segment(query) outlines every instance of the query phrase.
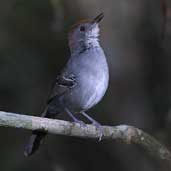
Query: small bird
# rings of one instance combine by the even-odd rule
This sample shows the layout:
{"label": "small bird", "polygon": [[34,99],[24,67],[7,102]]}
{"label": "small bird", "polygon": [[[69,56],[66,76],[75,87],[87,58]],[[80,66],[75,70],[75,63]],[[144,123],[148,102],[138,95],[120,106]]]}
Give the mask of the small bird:
{"label": "small bird", "polygon": [[[69,59],[66,65],[59,75],[57,76],[55,84],[50,97],[48,101],[47,106],[43,113],[41,117],[51,118],[55,118],[56,115],[60,113],[67,113],[71,117],[73,121],[80,124],[80,126],[85,126],[84,122],[77,119],[74,115],[80,113],[90,121],[100,132],[100,140],[104,132],[103,131],[101,125],[87,114],[85,112],[89,109],[95,105],[101,100],[105,93],[107,89],[109,80],[109,76],[108,65],[105,56],[104,52],[99,43],[99,23],[102,19],[105,16],[101,13],[92,20],[84,20],[72,26],[68,36],[69,46],[71,54]],[[25,147],[24,154],[25,156],[29,156],[33,154],[39,147],[43,139],[47,133],[38,131],[33,131],[28,143]]]}

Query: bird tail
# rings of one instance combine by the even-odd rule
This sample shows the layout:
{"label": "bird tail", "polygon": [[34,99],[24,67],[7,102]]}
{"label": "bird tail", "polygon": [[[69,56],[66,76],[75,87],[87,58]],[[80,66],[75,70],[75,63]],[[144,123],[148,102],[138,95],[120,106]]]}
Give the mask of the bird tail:
{"label": "bird tail", "polygon": [[[38,149],[40,145],[41,145],[44,138],[47,134],[46,132],[43,132],[35,130],[36,131],[32,131],[32,135],[31,135],[29,140],[24,149],[24,154],[25,156],[29,156],[35,153]],[[48,114],[47,109],[43,112],[41,117],[52,118],[52,115]]]}
{"label": "bird tail", "polygon": [[39,147],[42,142],[42,141],[46,135],[47,133],[37,131],[33,131],[31,136],[28,142],[25,147],[24,151],[24,155],[26,156],[30,156],[31,155],[37,151]]}

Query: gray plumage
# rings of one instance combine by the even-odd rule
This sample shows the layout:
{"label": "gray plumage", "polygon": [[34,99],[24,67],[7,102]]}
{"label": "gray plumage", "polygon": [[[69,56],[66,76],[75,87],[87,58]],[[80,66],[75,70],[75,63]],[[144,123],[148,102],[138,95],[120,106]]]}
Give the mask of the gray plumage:
{"label": "gray plumage", "polygon": [[[64,112],[68,113],[72,118],[76,122],[80,123],[82,126],[82,121],[80,121],[72,114],[77,113],[82,113],[86,117],[96,126],[100,129],[100,124],[86,114],[85,111],[86,111],[98,103],[102,98],[107,90],[109,79],[108,65],[107,64],[104,52],[99,43],[99,38],[98,40],[99,32],[99,21],[103,18],[103,14],[99,14],[94,20],[81,22],[73,27],[69,34],[69,45],[71,53],[71,56],[66,65],[60,74],[56,77],[56,83],[53,89],[48,103],[46,109],[43,114],[42,117],[54,118],[56,114]],[[41,143],[41,139],[46,135],[46,133],[42,133],[38,132],[34,132],[25,148],[25,154],[26,156],[30,155],[36,151]]]}

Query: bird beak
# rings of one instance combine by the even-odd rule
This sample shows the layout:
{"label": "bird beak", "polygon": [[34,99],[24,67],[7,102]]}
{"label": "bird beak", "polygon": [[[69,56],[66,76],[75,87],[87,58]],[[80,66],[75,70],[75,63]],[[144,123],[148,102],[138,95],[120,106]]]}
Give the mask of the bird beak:
{"label": "bird beak", "polygon": [[93,19],[93,23],[97,23],[96,24],[98,23],[103,19],[104,15],[103,13],[100,13],[98,16]]}

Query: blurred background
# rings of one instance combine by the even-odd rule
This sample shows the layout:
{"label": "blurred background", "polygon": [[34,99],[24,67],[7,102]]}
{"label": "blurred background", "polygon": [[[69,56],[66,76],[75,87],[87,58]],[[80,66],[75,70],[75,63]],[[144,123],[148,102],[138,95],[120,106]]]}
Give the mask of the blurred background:
{"label": "blurred background", "polygon": [[[160,0],[110,0],[106,1],[102,0],[77,0],[73,1],[61,0],[31,0],[27,1],[21,0],[8,0],[0,2],[0,110],[31,115],[40,115],[44,108],[53,82],[57,74],[65,64],[70,54],[67,39],[67,33],[71,25],[80,19],[91,18],[104,11],[105,16],[101,25],[101,43],[106,54],[110,69],[110,86],[105,96],[102,101],[88,112],[94,118],[102,124],[109,125],[128,124],[141,128],[155,137],[170,148],[171,142],[171,75],[171,2]],[[161,171],[170,170],[168,165],[164,162],[159,161],[151,156],[143,149],[134,145],[127,145],[114,141],[106,140],[99,142],[96,140],[82,139],[53,135],[48,136],[38,152],[29,158],[25,158],[23,154],[23,149],[31,132],[24,130],[0,127],[1,138],[0,143],[0,171],[35,171],[39,170],[44,171],[99,171],[106,170],[129,171]],[[63,115],[57,118],[69,120],[67,116]]]}

